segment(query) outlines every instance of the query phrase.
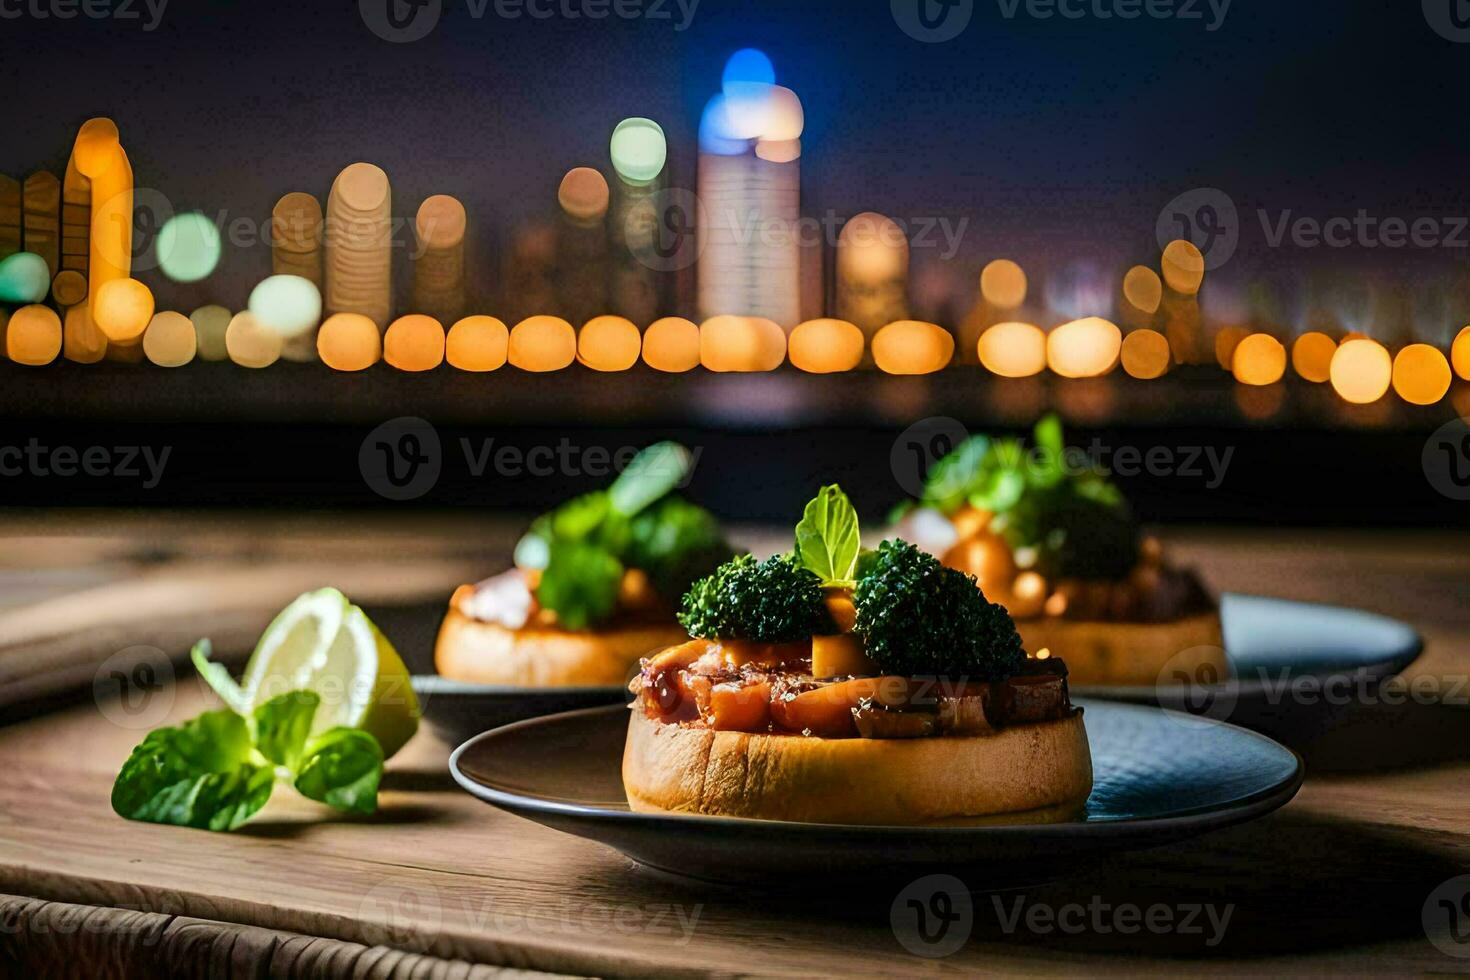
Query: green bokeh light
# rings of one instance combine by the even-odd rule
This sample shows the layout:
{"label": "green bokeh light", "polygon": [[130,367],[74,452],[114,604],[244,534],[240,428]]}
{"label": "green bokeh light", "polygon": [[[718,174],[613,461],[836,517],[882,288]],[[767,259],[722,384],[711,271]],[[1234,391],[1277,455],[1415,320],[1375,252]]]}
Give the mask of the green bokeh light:
{"label": "green bokeh light", "polygon": [[0,302],[15,304],[32,304],[42,302],[50,291],[51,277],[46,261],[37,254],[26,252],[17,252],[0,261]]}
{"label": "green bokeh light", "polygon": [[170,218],[160,230],[156,246],[159,265],[165,275],[177,282],[197,282],[209,276],[217,267],[222,251],[221,238],[217,227],[204,215],[198,212],[185,212]]}
{"label": "green bokeh light", "polygon": [[662,173],[667,157],[667,146],[665,134],[659,125],[651,119],[636,117],[623,120],[618,124],[612,135],[610,149],[614,169],[623,180],[636,186],[648,185]]}

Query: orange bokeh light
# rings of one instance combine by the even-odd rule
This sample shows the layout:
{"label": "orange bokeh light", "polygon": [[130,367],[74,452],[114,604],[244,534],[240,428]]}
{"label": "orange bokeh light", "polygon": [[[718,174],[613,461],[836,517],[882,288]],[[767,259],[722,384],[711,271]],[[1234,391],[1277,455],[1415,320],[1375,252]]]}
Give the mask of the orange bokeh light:
{"label": "orange bokeh light", "polygon": [[1264,333],[1255,333],[1242,340],[1235,349],[1232,361],[1232,371],[1237,381],[1245,385],[1263,386],[1273,384],[1281,380],[1285,372],[1287,357],[1286,349],[1276,338]]}
{"label": "orange bokeh light", "polygon": [[1370,339],[1353,339],[1341,344],[1334,354],[1330,368],[1330,379],[1334,388],[1344,400],[1356,404],[1369,404],[1382,398],[1390,387],[1392,376],[1392,360],[1387,350],[1380,344]]}
{"label": "orange bokeh light", "polygon": [[578,359],[585,365],[597,371],[612,372],[629,370],[638,361],[642,346],[642,338],[636,325],[624,317],[605,315],[591,319],[583,326],[578,339]]}
{"label": "orange bokeh light", "polygon": [[60,317],[48,307],[39,304],[23,306],[13,312],[5,329],[5,354],[19,365],[40,366],[51,363],[60,355],[63,341],[63,331]]}
{"label": "orange bokeh light", "polygon": [[766,318],[723,315],[709,318],[700,326],[701,363],[709,370],[719,372],[755,372],[776,370],[784,361],[786,353],[786,336],[778,324]]}
{"label": "orange bokeh light", "polygon": [[1430,345],[1419,343],[1406,346],[1394,357],[1392,371],[1392,383],[1395,391],[1407,402],[1417,405],[1431,405],[1440,401],[1447,394],[1453,379],[1449,363],[1441,351]]}
{"label": "orange bokeh light", "polygon": [[1089,317],[1062,324],[1047,334],[1047,361],[1052,371],[1061,376],[1071,378],[1095,377],[1109,373],[1118,362],[1123,338],[1120,329],[1110,321],[1099,317]]}
{"label": "orange bokeh light", "polygon": [[541,373],[557,371],[569,367],[576,358],[577,350],[576,331],[568,321],[559,317],[537,314],[522,321],[511,330],[508,345],[508,361],[514,366],[526,371]]}
{"label": "orange bokeh light", "polygon": [[1243,340],[1250,335],[1250,331],[1244,327],[1231,325],[1221,328],[1216,334],[1214,344],[1216,359],[1222,369],[1230,372],[1233,368],[1233,360],[1236,349]]}
{"label": "orange bokeh light", "polygon": [[353,313],[339,313],[331,316],[320,327],[317,338],[317,350],[322,361],[334,370],[348,372],[365,370],[378,362],[382,356],[382,338],[375,321],[366,315]]}
{"label": "orange bokeh light", "polygon": [[1205,272],[1205,262],[1202,252],[1192,243],[1186,240],[1174,240],[1164,249],[1161,264],[1164,280],[1172,290],[1185,295],[1195,295],[1202,284]]}
{"label": "orange bokeh light", "polygon": [[644,362],[654,369],[665,373],[683,373],[698,367],[700,363],[700,327],[692,321],[681,317],[666,317],[655,321],[645,330],[642,346],[642,355]]}
{"label": "orange bokeh light", "polygon": [[92,313],[95,324],[109,340],[117,342],[135,340],[143,334],[154,314],[154,297],[146,285],[134,279],[118,278],[103,283],[92,301]]}
{"label": "orange bokeh light", "polygon": [[1162,300],[1163,285],[1158,274],[1146,266],[1138,265],[1129,269],[1124,277],[1122,288],[1124,296],[1131,305],[1149,315],[1156,313]]}
{"label": "orange bokeh light", "polygon": [[1298,375],[1309,382],[1322,383],[1329,380],[1332,358],[1337,348],[1337,343],[1326,333],[1311,331],[1303,334],[1294,342],[1291,353],[1292,366]]}
{"label": "orange bokeh light", "polygon": [[1470,380],[1470,325],[1460,331],[1452,343],[1451,354],[1451,360],[1454,371],[1462,380]]}
{"label": "orange bokeh light", "polygon": [[442,324],[432,317],[420,314],[413,314],[398,318],[389,327],[383,340],[384,360],[397,369],[409,372],[419,372],[433,370],[442,364],[445,356],[446,338]]}
{"label": "orange bokeh light", "polygon": [[865,336],[856,325],[844,320],[824,318],[806,321],[795,328],[789,338],[789,359],[794,366],[809,373],[835,373],[853,370],[861,363],[865,347]]}
{"label": "orange bokeh light", "polygon": [[872,340],[872,352],[876,365],[886,373],[898,375],[921,375],[939,371],[949,364],[954,354],[955,342],[951,334],[936,324],[913,320],[901,320],[888,324],[879,330]]}
{"label": "orange bokeh light", "polygon": [[504,322],[492,316],[474,315],[458,320],[449,330],[446,340],[446,358],[451,365],[460,370],[475,372],[486,372],[499,369],[507,362],[509,331]]}
{"label": "orange bokeh light", "polygon": [[1000,309],[1014,309],[1019,307],[1025,302],[1028,286],[1026,274],[1019,264],[1010,259],[996,259],[987,264],[982,271],[980,279],[981,292],[986,302]]}
{"label": "orange bokeh light", "polygon": [[1018,322],[1005,322],[992,325],[984,331],[978,342],[978,355],[983,367],[1000,377],[1019,378],[1036,375],[1046,368],[1046,334],[1033,324]]}
{"label": "orange bokeh light", "polygon": [[1158,378],[1169,370],[1171,354],[1167,338],[1157,331],[1150,329],[1140,329],[1129,333],[1122,342],[1120,357],[1125,372],[1132,377],[1145,380]]}

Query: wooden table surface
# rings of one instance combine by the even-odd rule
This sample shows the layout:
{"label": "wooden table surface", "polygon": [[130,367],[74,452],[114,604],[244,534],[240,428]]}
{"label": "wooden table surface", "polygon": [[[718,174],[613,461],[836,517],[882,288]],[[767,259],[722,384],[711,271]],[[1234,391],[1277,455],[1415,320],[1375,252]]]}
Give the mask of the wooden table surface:
{"label": "wooden table surface", "polygon": [[[107,804],[112,778],[148,722],[180,721],[207,706],[197,678],[182,669],[142,713],[88,698],[0,727],[0,964],[136,964],[141,974],[171,969],[435,976],[500,974],[507,970],[606,975],[944,975],[973,970],[1015,973],[1239,973],[1466,971],[1470,958],[1453,958],[1428,939],[1421,915],[1437,886],[1470,871],[1470,717],[1463,704],[1365,705],[1306,749],[1308,780],[1296,800],[1266,819],[1206,837],[1081,868],[1068,880],[999,896],[977,895],[970,940],[952,956],[928,960],[905,951],[890,920],[893,889],[823,891],[821,883],[776,881],[757,891],[702,886],[647,873],[613,851],[496,811],[456,789],[444,768],[449,747],[423,732],[390,764],[377,816],[342,818],[283,789],[247,827],[227,835],[125,822]],[[401,600],[403,631],[417,647],[456,581],[503,555],[510,528],[452,521],[389,525],[358,517],[244,520],[40,515],[0,522],[0,583],[19,583],[0,608],[0,678],[28,677],[37,693],[43,671],[21,669],[28,645],[89,677],[107,649],[158,635],[138,610],[106,636],[100,617],[83,618],[84,653],[65,654],[55,623],[91,608],[89,593],[114,604],[141,580],[164,596],[184,581],[196,603],[224,601],[234,634],[246,635],[282,591],[329,569],[388,609]],[[1176,554],[1200,566],[1214,587],[1357,605],[1408,619],[1426,635],[1429,651],[1408,673],[1452,689],[1470,668],[1470,536],[1444,533],[1212,530],[1169,532]],[[169,637],[201,625],[201,608],[173,609],[152,607]],[[1190,928],[1119,931],[1157,905]]]}

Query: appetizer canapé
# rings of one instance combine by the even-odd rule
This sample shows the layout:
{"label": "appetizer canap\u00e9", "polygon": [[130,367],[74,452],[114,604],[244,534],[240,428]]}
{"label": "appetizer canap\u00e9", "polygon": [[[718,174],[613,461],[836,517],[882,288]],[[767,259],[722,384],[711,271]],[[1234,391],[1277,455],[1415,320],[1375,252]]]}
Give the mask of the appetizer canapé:
{"label": "appetizer canap\u00e9", "polygon": [[1065,449],[1059,420],[1050,415],[1036,426],[1034,447],[1026,447],[1018,440],[972,437],[933,467],[917,510],[910,507],[898,527],[940,556],[945,565],[973,574],[987,595],[1005,606],[1015,619],[1026,650],[1034,655],[1044,650],[1067,659],[1074,684],[1154,685],[1166,663],[1191,675],[1205,663],[1224,676],[1221,630],[1216,604],[1192,571],[1169,565],[1156,539],[1144,537],[1118,487],[1079,449]]}
{"label": "appetizer canap\u00e9", "polygon": [[453,596],[436,645],[436,666],[442,676],[475,683],[532,687],[623,685],[639,658],[684,636],[674,617],[679,599],[691,582],[711,571],[732,554],[713,515],[672,492],[687,479],[691,457],[683,447],[663,442],[637,456],[608,490],[584,495],[537,519],[515,550],[515,568],[479,584],[461,586]]}
{"label": "appetizer canap\u00e9", "polygon": [[1065,665],[1059,659],[1028,660],[1009,615],[984,597],[971,576],[949,569],[905,541],[885,541],[875,552],[861,549],[856,514],[838,487],[828,487],[806,508],[793,552],[759,561],[745,554],[690,589],[679,617],[692,638],[644,661],[636,679],[622,777],[632,809],[832,823],[905,825],[995,819],[1031,821],[1065,819],[1081,811],[1092,786],[1091,760],[1081,712],[1069,702]]}

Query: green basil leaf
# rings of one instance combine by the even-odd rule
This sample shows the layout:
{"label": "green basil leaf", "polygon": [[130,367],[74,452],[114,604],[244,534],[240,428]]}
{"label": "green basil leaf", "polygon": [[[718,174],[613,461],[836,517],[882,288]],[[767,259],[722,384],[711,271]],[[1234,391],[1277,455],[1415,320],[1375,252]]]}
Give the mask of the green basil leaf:
{"label": "green basil leaf", "polygon": [[338,727],[314,737],[306,746],[294,785],[302,795],[347,812],[369,814],[376,810],[377,793],[383,770],[383,752],[373,735],[359,729]]}
{"label": "green basil leaf", "polygon": [[646,448],[633,459],[607,492],[613,509],[626,517],[634,516],[686,482],[693,466],[693,458],[688,449],[674,442],[662,442]]}
{"label": "green basil leaf", "polygon": [[191,650],[191,659],[197,671],[208,685],[232,711],[244,714],[245,696],[226,668],[221,664],[211,661],[212,647],[210,640],[206,638],[199,640]]}
{"label": "green basil leaf", "polygon": [[305,745],[320,699],[317,693],[305,689],[277,696],[255,709],[252,719],[256,749],[272,763],[294,769]]}
{"label": "green basil leaf", "polygon": [[181,726],[158,729],[146,736],[124,764],[114,784],[110,800],[116,813],[128,819],[221,831],[236,828],[266,804],[273,787],[272,767],[255,764],[247,720],[228,710],[207,712]]}
{"label": "green basil leaf", "polygon": [[837,485],[822,487],[818,495],[806,506],[803,517],[796,527],[796,556],[799,563],[820,578],[825,586],[840,586],[851,587],[855,584],[857,564],[861,546],[858,516],[849,499]]}
{"label": "green basil leaf", "polygon": [[556,614],[559,625],[570,630],[584,629],[606,618],[613,612],[620,594],[624,566],[615,556],[602,548],[585,542],[555,540],[552,544],[549,561],[541,576],[536,592],[539,603]]}

